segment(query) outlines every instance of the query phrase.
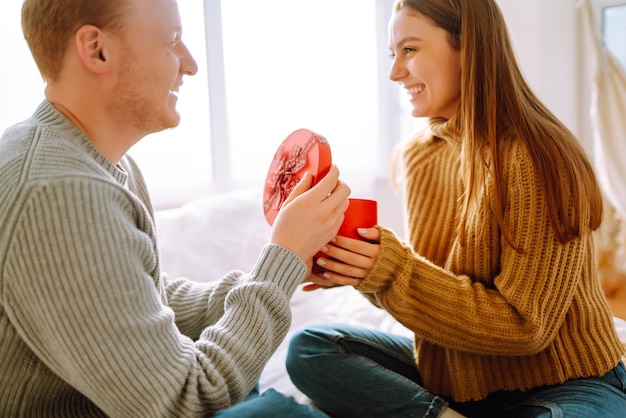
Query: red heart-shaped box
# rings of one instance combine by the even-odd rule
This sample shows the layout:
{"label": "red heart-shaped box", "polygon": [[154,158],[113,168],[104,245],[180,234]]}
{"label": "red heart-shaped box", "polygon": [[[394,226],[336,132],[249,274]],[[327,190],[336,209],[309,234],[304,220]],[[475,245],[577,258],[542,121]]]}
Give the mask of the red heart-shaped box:
{"label": "red heart-shaped box", "polygon": [[263,203],[264,212],[267,222],[272,225],[282,205],[306,172],[310,172],[313,177],[313,186],[328,173],[332,164],[331,150],[327,140],[322,136],[307,129],[298,129],[290,134],[280,145],[273,158],[265,180]]}

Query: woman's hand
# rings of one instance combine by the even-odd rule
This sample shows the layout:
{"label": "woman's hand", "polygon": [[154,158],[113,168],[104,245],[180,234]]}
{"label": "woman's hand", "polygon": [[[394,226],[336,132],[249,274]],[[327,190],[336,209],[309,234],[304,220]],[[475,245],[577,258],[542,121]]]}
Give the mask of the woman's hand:
{"label": "woman's hand", "polygon": [[302,289],[306,291],[342,285],[357,286],[369,273],[374,265],[379,253],[380,232],[376,227],[364,229],[359,228],[358,233],[364,240],[353,239],[339,236],[322,248],[321,252],[325,253],[328,257],[319,257],[316,261],[316,265],[313,269],[313,273],[305,280],[312,283]]}
{"label": "woman's hand", "polygon": [[270,241],[280,245],[299,255],[311,268],[313,256],[325,245],[335,237],[344,218],[344,214],[349,204],[348,197],[351,191],[349,187],[339,179],[339,170],[334,164],[325,176],[312,188],[312,175],[307,172],[283,204],[274,222]]}

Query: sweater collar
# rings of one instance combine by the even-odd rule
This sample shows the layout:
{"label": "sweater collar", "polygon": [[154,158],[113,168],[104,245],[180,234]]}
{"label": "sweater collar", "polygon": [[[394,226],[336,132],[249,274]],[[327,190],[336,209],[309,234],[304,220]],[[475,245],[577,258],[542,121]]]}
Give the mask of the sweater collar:
{"label": "sweater collar", "polygon": [[34,113],[34,118],[47,124],[56,126],[56,128],[64,131],[73,142],[79,146],[114,178],[114,180],[125,187],[128,177],[127,172],[122,168],[122,164],[114,165],[108,160],[98,151],[84,134],[57,109],[46,99],[40,105]]}
{"label": "sweater collar", "polygon": [[443,139],[452,144],[461,144],[461,132],[460,121],[458,117],[454,117],[449,119],[439,118],[429,118],[429,129],[435,137]]}

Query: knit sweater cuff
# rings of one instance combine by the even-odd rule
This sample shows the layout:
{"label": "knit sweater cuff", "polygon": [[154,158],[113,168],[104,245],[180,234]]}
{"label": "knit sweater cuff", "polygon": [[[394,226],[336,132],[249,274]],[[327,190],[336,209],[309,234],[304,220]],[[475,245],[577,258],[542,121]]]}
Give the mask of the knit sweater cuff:
{"label": "knit sweater cuff", "polygon": [[253,282],[272,282],[286,293],[290,299],[306,276],[308,268],[303,260],[293,252],[279,245],[270,243],[264,246],[258,259],[251,272],[249,280]]}
{"label": "knit sweater cuff", "polygon": [[414,253],[409,246],[399,240],[391,230],[379,226],[380,234],[380,252],[373,268],[367,276],[356,289],[362,292],[376,292],[388,287],[393,280],[400,274],[402,270],[403,262],[412,257],[410,255]]}

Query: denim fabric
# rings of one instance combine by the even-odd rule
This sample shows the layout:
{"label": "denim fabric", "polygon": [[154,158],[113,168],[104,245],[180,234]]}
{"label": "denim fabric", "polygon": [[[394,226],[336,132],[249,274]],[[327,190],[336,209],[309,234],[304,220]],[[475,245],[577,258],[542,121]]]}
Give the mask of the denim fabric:
{"label": "denim fabric", "polygon": [[234,406],[220,411],[213,416],[217,418],[321,418],[328,418],[328,416],[319,410],[309,405],[300,404],[290,397],[286,397],[273,389],[269,389],[262,394],[259,394],[258,385],[244,401]]}
{"label": "denim fabric", "polygon": [[553,417],[576,418],[626,418],[626,369],[621,361],[616,367],[601,377],[581,378],[568,381],[563,384],[536,388],[528,391],[495,392],[482,401],[462,403],[451,403],[451,406],[469,417],[477,417],[494,418],[502,416],[520,418],[549,418]]}
{"label": "denim fabric", "polygon": [[298,332],[292,337],[287,358],[287,367],[291,380],[299,389],[333,417],[377,418],[426,417],[438,417],[446,404],[445,400],[426,391],[420,386],[421,380],[414,363],[411,339],[374,330],[339,324],[319,324]]}
{"label": "denim fabric", "polygon": [[482,401],[457,403],[429,393],[421,386],[422,380],[414,363],[411,339],[374,330],[342,324],[317,324],[296,332],[291,340],[287,360],[287,369],[294,384],[318,405],[335,418],[351,417],[368,418],[437,417],[449,401],[449,406],[469,417],[489,418],[493,417],[522,418],[540,417],[605,418],[626,418],[626,370],[621,362],[605,376],[571,380],[561,385],[536,388],[529,391],[504,391],[494,393]]}

